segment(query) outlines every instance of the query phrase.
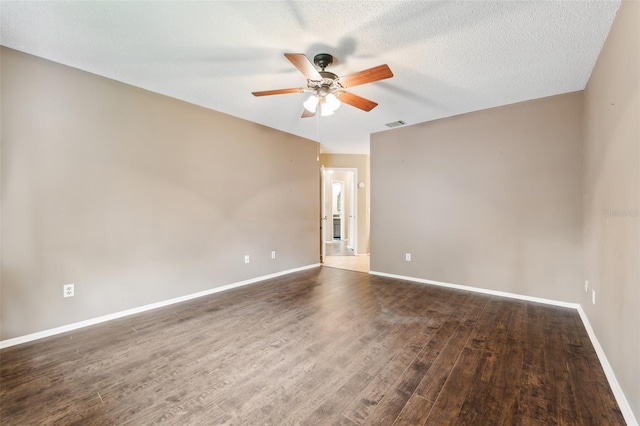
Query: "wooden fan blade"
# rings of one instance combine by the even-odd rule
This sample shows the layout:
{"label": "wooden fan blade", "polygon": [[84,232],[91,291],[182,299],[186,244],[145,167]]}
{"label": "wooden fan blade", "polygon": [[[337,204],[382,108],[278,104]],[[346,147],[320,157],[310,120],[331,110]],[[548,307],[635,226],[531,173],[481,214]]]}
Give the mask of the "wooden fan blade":
{"label": "wooden fan blade", "polygon": [[322,80],[322,77],[317,70],[313,64],[304,54],[298,53],[284,53],[285,57],[309,80]]}
{"label": "wooden fan blade", "polygon": [[301,88],[291,88],[289,89],[281,89],[264,91],[254,92],[251,93],[255,96],[262,96],[275,95],[282,94],[297,93],[301,93],[305,90]]}
{"label": "wooden fan blade", "polygon": [[346,88],[381,80],[393,77],[393,74],[387,64],[379,66],[345,76],[339,78],[338,81],[342,86]]}
{"label": "wooden fan blade", "polygon": [[313,113],[309,111],[305,108],[304,109],[301,118],[309,118],[315,116],[315,113]]}
{"label": "wooden fan blade", "polygon": [[367,112],[369,112],[379,104],[349,92],[342,92],[338,97],[339,101],[347,104]]}

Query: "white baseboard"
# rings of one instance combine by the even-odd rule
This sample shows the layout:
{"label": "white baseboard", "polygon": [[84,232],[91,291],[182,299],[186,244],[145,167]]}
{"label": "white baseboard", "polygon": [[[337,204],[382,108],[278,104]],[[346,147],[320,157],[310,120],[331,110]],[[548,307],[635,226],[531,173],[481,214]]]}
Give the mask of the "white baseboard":
{"label": "white baseboard", "polygon": [[639,426],[638,422],[620,385],[593,330],[585,313],[580,304],[522,295],[506,292],[491,290],[443,282],[379,272],[370,270],[370,274],[389,278],[400,279],[424,284],[428,284],[457,289],[498,296],[515,299],[528,301],[569,308],[577,310],[583,323],[601,364],[618,405],[628,426]]}
{"label": "white baseboard", "polygon": [[369,271],[370,275],[376,275],[391,278],[400,279],[424,284],[428,284],[457,289],[498,296],[546,304],[551,305],[575,309],[579,308],[579,304],[529,296],[506,292],[480,288],[437,281],[418,278],[391,274],[373,271]]}
{"label": "white baseboard", "polygon": [[191,294],[170,299],[114,313],[78,322],[42,331],[1,341],[0,342],[0,349],[5,348],[59,334],[93,325],[139,313],[182,302],[235,288],[274,278],[292,273],[314,268],[320,266],[320,263],[287,270],[268,275],[258,277],[247,280],[226,285]]}
{"label": "white baseboard", "polygon": [[638,421],[635,417],[633,412],[626,397],[602,348],[591,326],[587,316],[580,304],[577,309],[580,316],[601,364],[613,393],[616,399],[627,425],[632,426],[638,426]]}

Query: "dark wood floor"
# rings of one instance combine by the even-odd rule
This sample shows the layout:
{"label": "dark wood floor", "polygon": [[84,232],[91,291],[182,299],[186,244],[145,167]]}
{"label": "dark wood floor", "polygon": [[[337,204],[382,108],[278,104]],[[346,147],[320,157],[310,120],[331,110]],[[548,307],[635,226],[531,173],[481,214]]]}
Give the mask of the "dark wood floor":
{"label": "dark wood floor", "polygon": [[577,312],[572,310],[411,283],[332,268],[318,268],[7,349],[1,351],[0,424],[7,425],[61,424],[68,425],[154,424],[187,425],[242,424],[277,425],[304,424],[350,425],[514,425],[518,424],[613,425],[625,424]]}

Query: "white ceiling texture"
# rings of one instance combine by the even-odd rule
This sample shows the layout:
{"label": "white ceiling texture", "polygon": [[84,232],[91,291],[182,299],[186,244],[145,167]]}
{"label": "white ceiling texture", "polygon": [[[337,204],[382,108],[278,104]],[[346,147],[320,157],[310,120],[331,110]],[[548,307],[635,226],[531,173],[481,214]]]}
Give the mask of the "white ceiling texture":
{"label": "white ceiling texture", "polygon": [[[0,1],[1,45],[320,142],[324,152],[368,154],[370,134],[388,129],[385,124],[399,120],[413,124],[521,101],[581,90],[586,84],[619,6],[619,1],[198,1],[4,1]],[[350,88],[350,92],[380,104],[369,113],[344,104],[333,116],[301,119],[302,104],[310,95],[302,93],[255,97],[250,92],[307,86],[305,77],[282,55],[287,52],[305,54],[311,59],[317,53],[331,53],[336,63],[327,69],[340,76],[387,63],[394,74],[393,78]]]}

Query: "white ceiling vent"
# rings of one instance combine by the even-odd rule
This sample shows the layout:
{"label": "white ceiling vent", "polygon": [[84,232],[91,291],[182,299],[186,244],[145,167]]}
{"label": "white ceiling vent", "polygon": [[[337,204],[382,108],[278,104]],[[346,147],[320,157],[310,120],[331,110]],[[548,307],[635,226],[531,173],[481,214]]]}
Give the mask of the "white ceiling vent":
{"label": "white ceiling vent", "polygon": [[402,126],[406,124],[406,122],[405,122],[401,120],[397,121],[385,124],[386,127],[392,128]]}

